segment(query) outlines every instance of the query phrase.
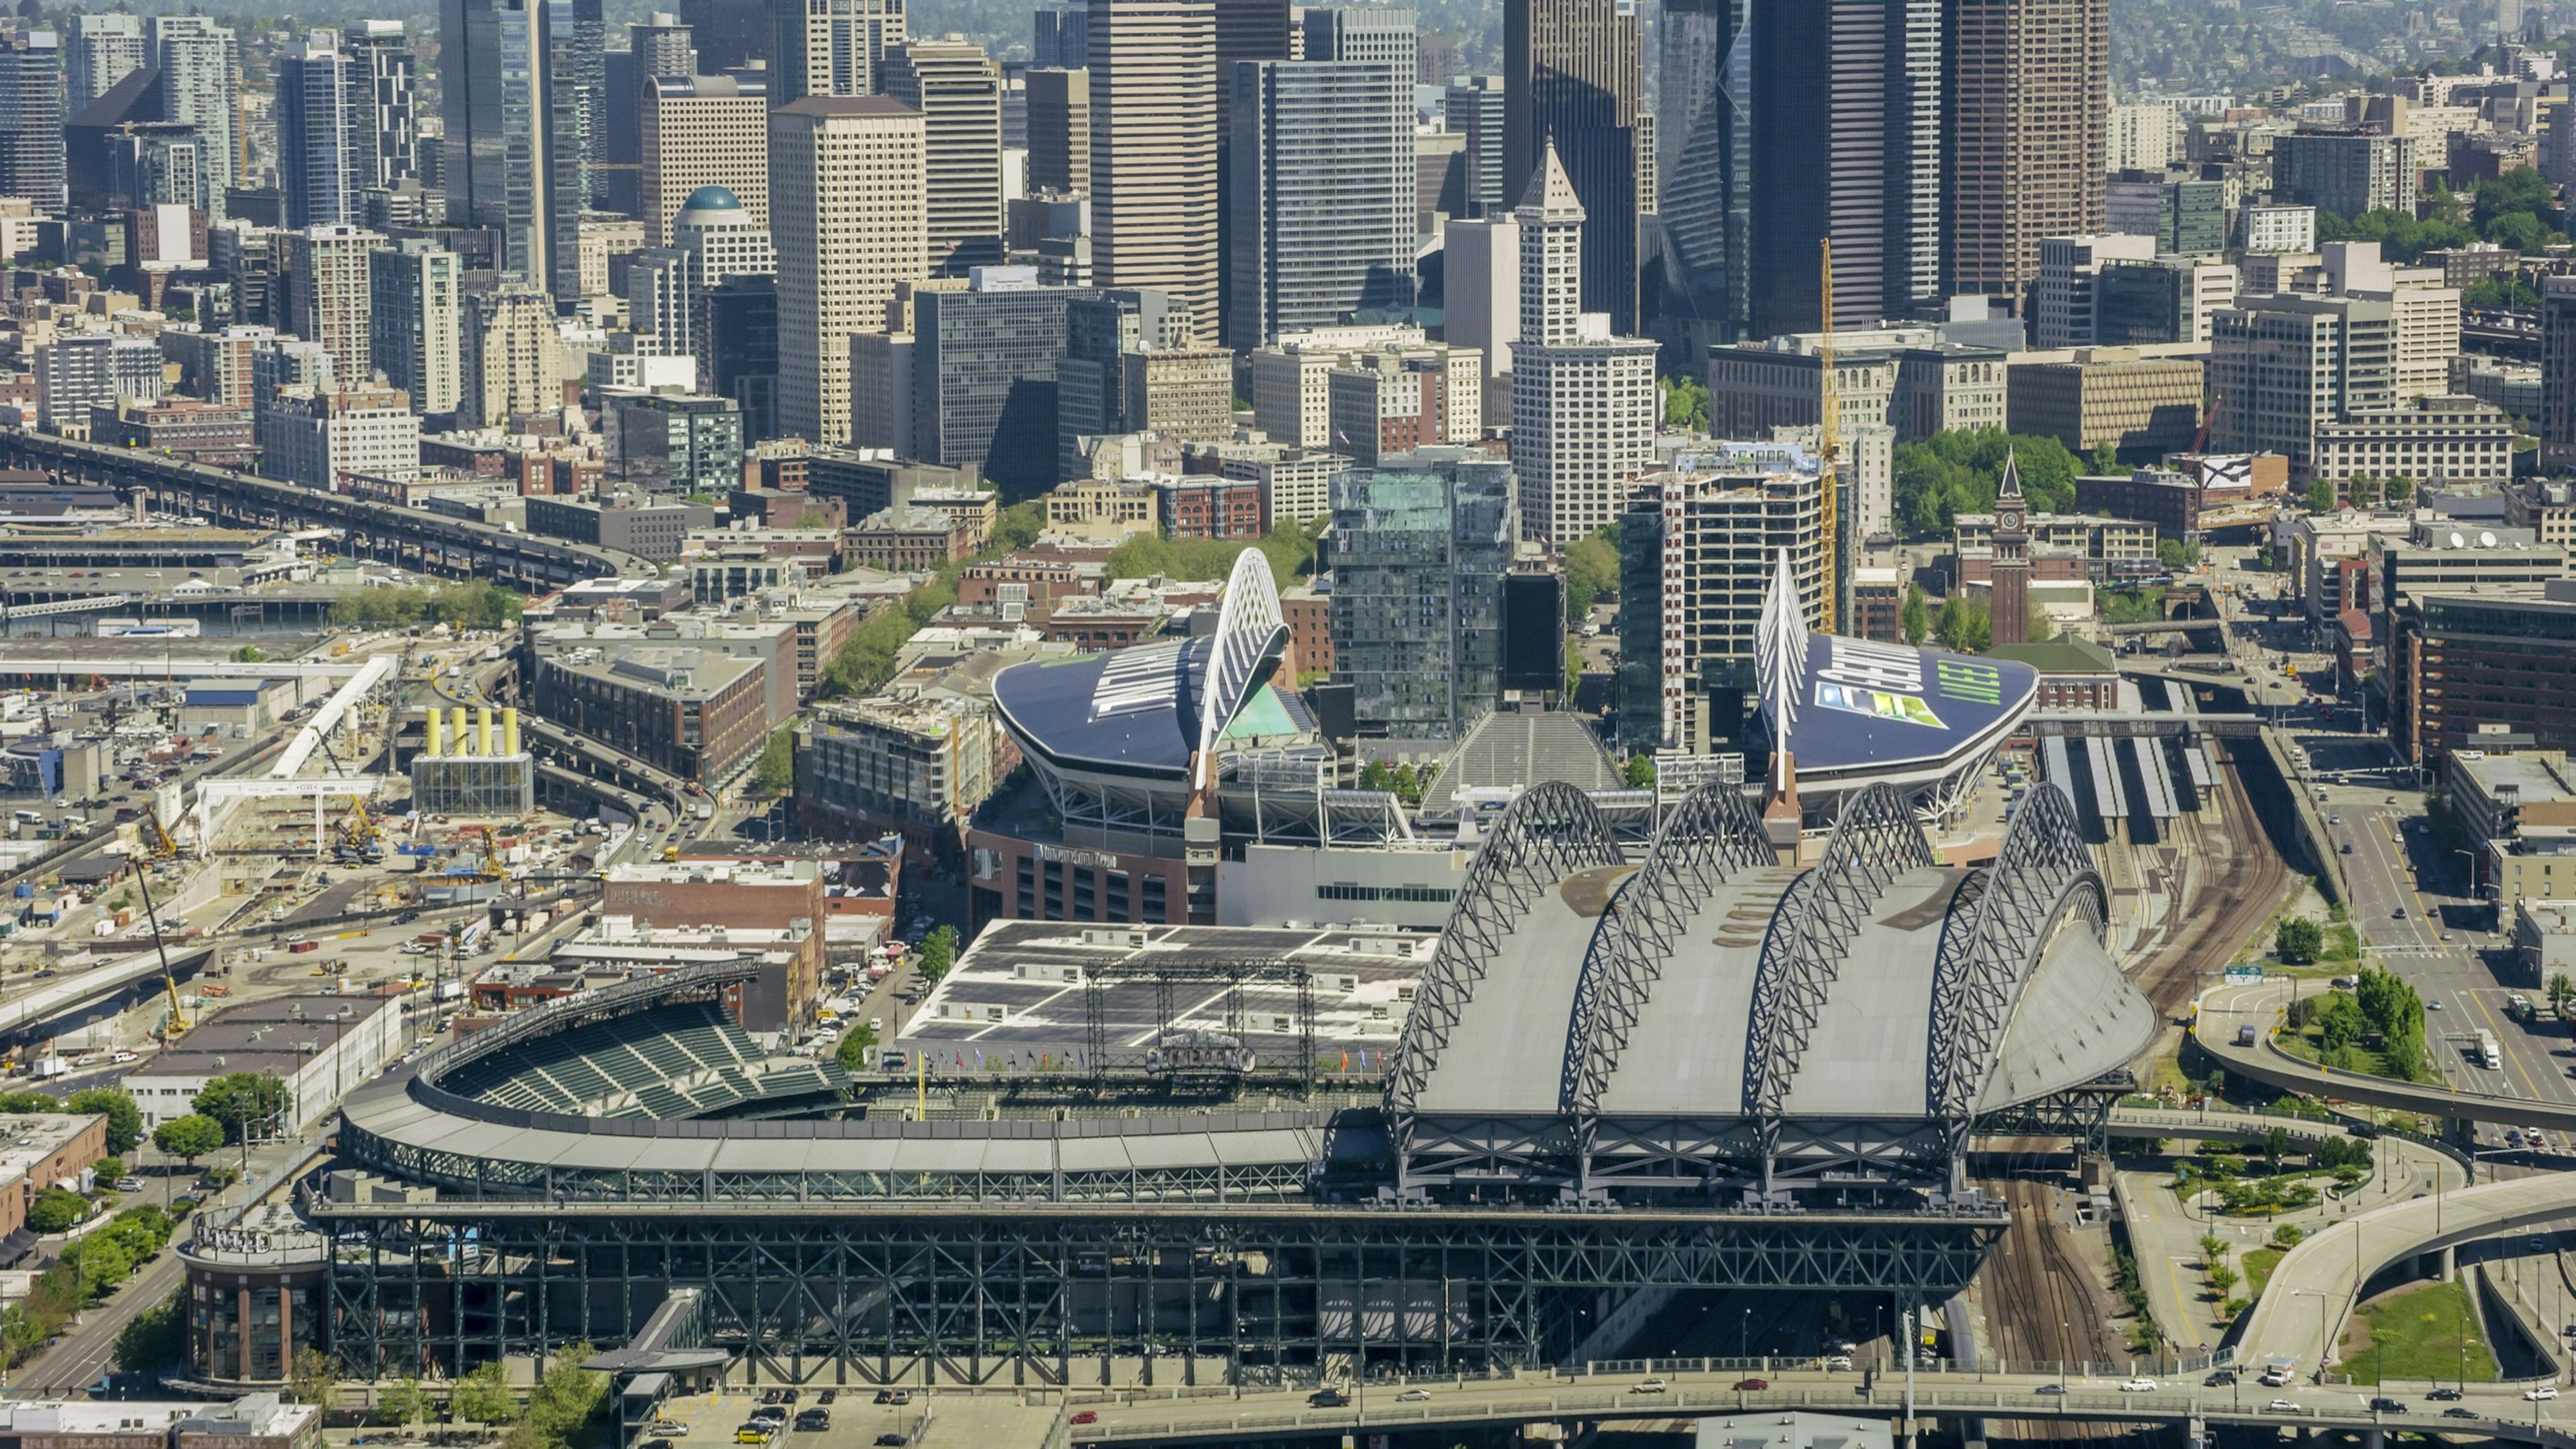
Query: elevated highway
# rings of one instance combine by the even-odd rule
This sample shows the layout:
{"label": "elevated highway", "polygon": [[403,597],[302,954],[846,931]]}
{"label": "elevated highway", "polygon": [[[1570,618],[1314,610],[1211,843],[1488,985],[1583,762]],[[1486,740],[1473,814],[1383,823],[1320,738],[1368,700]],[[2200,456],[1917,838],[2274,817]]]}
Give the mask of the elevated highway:
{"label": "elevated highway", "polygon": [[[147,951],[46,982],[0,1004],[0,1043],[13,1044],[58,1034],[48,1029],[117,997],[149,995],[160,988],[161,958],[156,950]],[[169,952],[169,965],[174,976],[191,977],[211,962],[215,947],[200,946]]]}
{"label": "elevated highway", "polygon": [[530,593],[598,577],[653,577],[661,571],[653,562],[628,553],[554,539],[543,539],[485,524],[141,453],[19,431],[0,430],[0,465],[49,471],[59,481],[113,487],[129,499],[137,488],[225,525],[271,529],[317,526],[339,531],[341,551],[434,575],[491,580]]}
{"label": "elevated highway", "polygon": [[[2461,1091],[2442,1085],[2416,1084],[2334,1070],[2294,1057],[2273,1043],[2272,1035],[2298,986],[2287,979],[2215,989],[2200,1000],[2192,1030],[2199,1047],[2232,1072],[2277,1089],[2444,1119],[2494,1123],[2567,1132],[2576,1131],[2576,1103],[2553,1103],[2523,1097]],[[2244,1027],[2253,1027],[2252,1044],[2239,1044]]]}
{"label": "elevated highway", "polygon": [[2362,1285],[2380,1272],[2403,1261],[2492,1236],[2576,1222],[2576,1197],[2564,1175],[2542,1174],[2420,1197],[2350,1218],[2305,1239],[2278,1263],[2241,1336],[2238,1357],[2242,1363],[2260,1363],[2276,1356],[2294,1357],[2304,1371],[2329,1360],[2341,1327],[2352,1312]]}
{"label": "elevated highway", "polygon": [[[1998,1419],[2356,1431],[2404,1428],[2498,1437],[2566,1449],[2576,1438],[2551,1412],[2559,1406],[2521,1400],[2522,1385],[2471,1385],[2461,1406],[2470,1417],[2434,1418],[2439,1406],[2420,1403],[2405,1416],[2372,1413],[2367,1389],[2235,1385],[2206,1389],[2191,1379],[2123,1393],[2118,1381],[2065,1377],[2053,1372],[1917,1372],[1910,1387],[1902,1370],[1882,1370],[1867,1389],[1856,1372],[1829,1374],[1747,1360],[1695,1368],[1649,1364],[1618,1373],[1382,1382],[1343,1389],[1348,1405],[1317,1407],[1306,1389],[1240,1392],[1227,1388],[1136,1391],[1121,1395],[1075,1393],[1066,1401],[1066,1436],[1075,1444],[1280,1439],[1375,1431],[1568,1421],[1607,1422],[1801,1411],[1885,1418],[1945,1420]],[[1755,1380],[1767,1387],[1739,1392],[1732,1385]],[[1642,1392],[1650,1372],[1663,1389]]]}

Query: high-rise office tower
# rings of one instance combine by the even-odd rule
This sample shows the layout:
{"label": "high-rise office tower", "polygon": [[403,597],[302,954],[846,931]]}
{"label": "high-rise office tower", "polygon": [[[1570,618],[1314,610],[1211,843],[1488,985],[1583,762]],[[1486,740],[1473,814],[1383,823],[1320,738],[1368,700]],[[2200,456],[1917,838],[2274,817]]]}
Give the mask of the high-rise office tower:
{"label": "high-rise office tower", "polygon": [[1087,10],[1083,4],[1039,6],[1033,13],[1033,69],[1082,69],[1088,65]]}
{"label": "high-rise office tower", "polygon": [[552,302],[544,291],[510,286],[498,291],[468,295],[460,335],[459,425],[469,428],[507,426],[513,418],[560,408],[563,390],[557,354],[561,351]]}
{"label": "high-rise office tower", "polygon": [[1130,353],[1187,346],[1194,334],[1187,309],[1176,306],[1166,294],[1150,290],[1108,290],[1070,299],[1066,309],[1066,347],[1057,364],[1058,477],[1068,479],[1083,476],[1084,462],[1080,438],[1126,431],[1130,410],[1124,359]]}
{"label": "high-rise office tower", "polygon": [[1186,306],[1202,328],[1217,318],[1220,292],[1216,7],[1211,0],[1090,0],[1088,25],[1094,270],[1104,286],[1159,289]]}
{"label": "high-rise office tower", "polygon": [[239,53],[234,32],[203,16],[155,15],[146,18],[146,63],[158,73],[162,118],[195,126],[201,141],[201,208],[214,220],[225,214],[227,192],[239,174],[240,117]]}
{"label": "high-rise office tower", "polygon": [[170,123],[127,122],[104,138],[104,175],[98,178],[101,192],[93,203],[84,197],[85,187],[73,191],[74,208],[88,204],[111,210],[171,205],[194,209],[198,195],[202,147],[192,127]]}
{"label": "high-rise office tower", "polygon": [[1818,328],[1821,301],[1819,239],[1832,239],[1837,326],[1859,328],[1928,310],[1938,299],[1941,267],[1940,0],[1752,0],[1757,86],[1752,147],[1750,330],[1757,337]]}
{"label": "high-rise office tower", "polygon": [[1448,130],[1465,138],[1465,187],[1466,215],[1479,218],[1499,214],[1507,208],[1503,182],[1503,161],[1506,120],[1503,84],[1500,76],[1481,75],[1460,78],[1448,84],[1443,97],[1443,121]]}
{"label": "high-rise office tower", "polygon": [[341,49],[350,57],[361,144],[353,148],[352,194],[374,187],[391,187],[419,177],[419,131],[414,89],[416,62],[403,22],[396,20],[363,20],[344,26]]}
{"label": "high-rise office tower", "polygon": [[1416,241],[1412,65],[1410,56],[1395,59],[1250,62],[1232,70],[1234,135],[1230,150],[1227,346],[1249,351],[1280,335],[1345,321],[1357,310],[1406,307],[1414,300],[1413,258]]}
{"label": "high-rise office tower", "polygon": [[623,297],[627,305],[628,329],[638,353],[661,357],[696,357],[689,276],[694,260],[688,252],[668,246],[634,251],[626,260]]}
{"label": "high-rise office tower", "polygon": [[598,0],[442,0],[442,183],[448,198],[450,224],[489,228],[500,234],[499,270],[567,296],[579,295],[578,229],[589,195],[591,128],[604,88]]}
{"label": "high-rise office tower", "polygon": [[370,360],[392,385],[406,391],[414,410],[425,416],[456,411],[461,387],[460,331],[462,299],[458,255],[426,241],[409,240],[371,251],[367,257],[370,292]]}
{"label": "high-rise office tower", "polygon": [[1229,87],[1233,68],[1239,63],[1297,58],[1291,32],[1295,25],[1294,7],[1286,0],[1214,0],[1214,37],[1217,96],[1217,132],[1220,148],[1230,134]]}
{"label": "high-rise office tower", "polygon": [[65,82],[58,36],[52,31],[15,31],[0,33],[0,195],[28,197],[42,208],[58,210],[67,203],[65,149]]}
{"label": "high-rise office tower", "polygon": [[[717,326],[718,294],[734,277],[771,279],[767,300],[771,364],[763,375],[774,379],[774,354],[776,252],[766,225],[753,219],[736,197],[722,187],[708,186],[691,195],[672,223],[672,245],[690,257],[691,340],[697,361],[700,390],[709,390],[723,363],[716,350],[723,335]],[[760,399],[762,424],[767,427],[775,409],[765,390]]]}
{"label": "high-rise office tower", "polygon": [[883,92],[923,115],[928,256],[933,274],[963,276],[974,266],[1001,263],[1004,233],[999,69],[979,46],[959,41],[910,40],[886,53]]}
{"label": "high-rise office tower", "polygon": [[1506,9],[1505,128],[1502,187],[1505,196],[1527,196],[1544,150],[1553,145],[1585,213],[1581,307],[1609,314],[1614,332],[1633,332],[1638,320],[1640,215],[1654,204],[1643,184],[1642,70],[1638,10],[1634,0],[1507,0]]}
{"label": "high-rise office tower", "polygon": [[1089,93],[1089,70],[1077,69],[1034,69],[1026,72],[1028,144],[1028,188],[1031,193],[1088,193],[1091,187]]}
{"label": "high-rise office tower", "polygon": [[342,51],[336,31],[317,30],[284,49],[277,62],[274,111],[278,142],[277,166],[284,224],[290,228],[336,226],[356,220],[357,173],[362,161],[372,173],[375,140],[358,129],[369,113],[359,103],[352,58]]}
{"label": "high-rise office tower", "polygon": [[1510,454],[1521,491],[1524,533],[1544,538],[1559,548],[1617,520],[1636,481],[1651,466],[1656,425],[1655,342],[1615,335],[1607,314],[1583,311],[1586,213],[1554,147],[1547,144],[1517,214],[1520,279],[1519,336],[1513,345]]}
{"label": "high-rise office tower", "polygon": [[766,0],[681,0],[679,14],[682,23],[689,28],[698,56],[696,67],[706,73],[721,74],[771,60],[772,25]]}
{"label": "high-rise office tower", "polygon": [[499,235],[497,270],[542,287],[552,275],[550,253],[556,243],[550,205],[548,80],[543,26],[526,0],[441,0],[442,181],[447,195],[450,225],[488,228]]}
{"label": "high-rise office tower", "polygon": [[642,131],[652,124],[647,112],[651,84],[656,77],[687,79],[701,72],[690,29],[671,14],[656,11],[648,21],[627,25],[627,48],[603,52],[603,106],[607,120],[594,155],[593,196],[596,209],[631,215],[647,215],[642,196]]}
{"label": "high-rise office tower", "polygon": [[1944,9],[1944,93],[1950,120],[1946,128],[1949,295],[1977,294],[2022,303],[2036,275],[2040,238],[2090,235],[2104,230],[2109,67],[2109,0],[1949,0]]}
{"label": "high-rise office tower", "polygon": [[656,11],[648,22],[636,22],[628,24],[629,49],[634,58],[638,85],[647,78],[687,76],[700,73],[701,68],[691,28],[672,14]]}
{"label": "high-rise office tower", "polygon": [[644,81],[644,106],[640,122],[641,210],[648,246],[671,245],[671,223],[687,201],[704,187],[722,187],[763,227],[769,216],[767,88],[763,79],[703,75],[686,77],[651,76]]}
{"label": "high-rise office tower", "polygon": [[1066,308],[1074,290],[1037,285],[1032,267],[993,267],[980,272],[966,291],[930,290],[914,294],[910,388],[910,431],[917,457],[927,462],[976,466],[1007,499],[1040,495],[1057,482],[1054,456],[1059,428],[1057,368],[1066,344]]}
{"label": "high-rise office tower", "polygon": [[1382,62],[1400,66],[1407,104],[1411,104],[1417,53],[1417,15],[1410,9],[1380,5],[1316,6],[1304,10],[1301,19],[1303,61]]}
{"label": "high-rise office tower", "polygon": [[382,235],[352,226],[332,225],[293,230],[285,235],[290,292],[289,329],[300,338],[323,345],[332,358],[336,376],[344,380],[366,380],[372,375],[370,312],[373,291],[368,253],[387,242]]}
{"label": "high-rise office tower", "polygon": [[1520,538],[1520,515],[1512,467],[1473,449],[1441,447],[1390,456],[1374,468],[1338,472],[1329,485],[1335,543],[1329,618],[1336,681],[1354,686],[1354,712],[1361,732],[1416,738],[1453,738],[1500,697],[1502,655],[1502,589]]}
{"label": "high-rise office tower", "polygon": [[809,96],[775,109],[770,116],[772,232],[778,260],[778,424],[784,432],[826,444],[846,440],[850,427],[849,336],[885,326],[896,283],[927,277],[927,243],[924,216],[924,131],[921,113],[887,97]]}
{"label": "high-rise office tower", "polygon": [[777,295],[774,275],[736,275],[704,294],[700,389],[709,395],[734,399],[742,408],[746,442],[778,436],[776,404],[777,362]]}
{"label": "high-rise office tower", "polygon": [[143,18],[128,14],[91,13],[70,16],[63,46],[67,92],[66,114],[77,114],[118,82],[147,64]]}
{"label": "high-rise office tower", "polygon": [[1666,268],[1658,308],[1658,335],[1681,344],[1687,356],[1704,356],[1707,346],[1740,340],[1750,322],[1751,149],[1755,82],[1751,0],[1665,0],[1658,33],[1659,108],[1655,133],[1660,194],[1657,206]]}
{"label": "high-rise office tower", "polygon": [[770,70],[774,104],[782,104],[811,95],[866,95],[883,91],[881,71],[887,51],[907,39],[906,0],[775,0]]}

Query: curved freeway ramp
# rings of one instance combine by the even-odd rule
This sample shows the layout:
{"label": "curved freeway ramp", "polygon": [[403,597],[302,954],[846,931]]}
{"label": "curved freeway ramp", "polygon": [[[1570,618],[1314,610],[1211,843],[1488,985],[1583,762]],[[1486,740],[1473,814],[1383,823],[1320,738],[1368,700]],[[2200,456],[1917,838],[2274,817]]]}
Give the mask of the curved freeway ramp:
{"label": "curved freeway ramp", "polygon": [[2576,1199],[2564,1175],[2544,1174],[2412,1199],[2341,1222],[2304,1240],[2278,1263],[2248,1322],[2238,1355],[2239,1363],[2259,1363],[2274,1357],[2292,1357],[2302,1373],[2316,1369],[2355,1306],[2360,1286],[2380,1271],[2403,1260],[2470,1241],[2541,1226],[2563,1226],[2576,1221]]}
{"label": "curved freeway ramp", "polygon": [[[2235,1074],[2282,1090],[2436,1117],[2576,1132],[2576,1104],[2553,1104],[2528,1098],[2459,1091],[2443,1086],[2411,1084],[2384,1078],[2334,1071],[2287,1054],[2272,1044],[2271,1036],[2291,998],[2293,983],[2285,979],[2214,989],[2200,1000],[2193,1031],[2201,1048]],[[2240,1027],[2254,1027],[2253,1045],[2239,1045]]]}

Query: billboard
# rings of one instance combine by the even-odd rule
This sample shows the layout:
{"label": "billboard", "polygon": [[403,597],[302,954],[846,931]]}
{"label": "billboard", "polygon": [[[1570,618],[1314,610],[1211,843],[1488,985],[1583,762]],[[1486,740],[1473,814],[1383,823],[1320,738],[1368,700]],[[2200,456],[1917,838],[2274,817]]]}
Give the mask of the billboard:
{"label": "billboard", "polygon": [[1800,769],[1826,771],[1863,766],[1901,766],[1911,762],[1945,759],[2013,722],[2036,695],[2037,671],[2022,663],[1813,633],[1805,638],[1805,654],[1788,744]]}

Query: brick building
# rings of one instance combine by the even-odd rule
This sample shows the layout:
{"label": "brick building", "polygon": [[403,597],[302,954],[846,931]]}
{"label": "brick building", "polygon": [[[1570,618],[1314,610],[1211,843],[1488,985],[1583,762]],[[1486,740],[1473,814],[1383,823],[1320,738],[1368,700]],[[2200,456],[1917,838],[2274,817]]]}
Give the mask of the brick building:
{"label": "brick building", "polygon": [[763,659],[736,657],[705,649],[652,647],[627,650],[611,661],[595,650],[573,650],[558,658],[539,657],[536,679],[536,709],[545,717],[677,777],[712,783],[760,749],[766,740],[768,679]]}
{"label": "brick building", "polygon": [[1168,537],[1248,541],[1260,538],[1263,531],[1263,492],[1259,482],[1201,475],[1155,479],[1159,524]]}

